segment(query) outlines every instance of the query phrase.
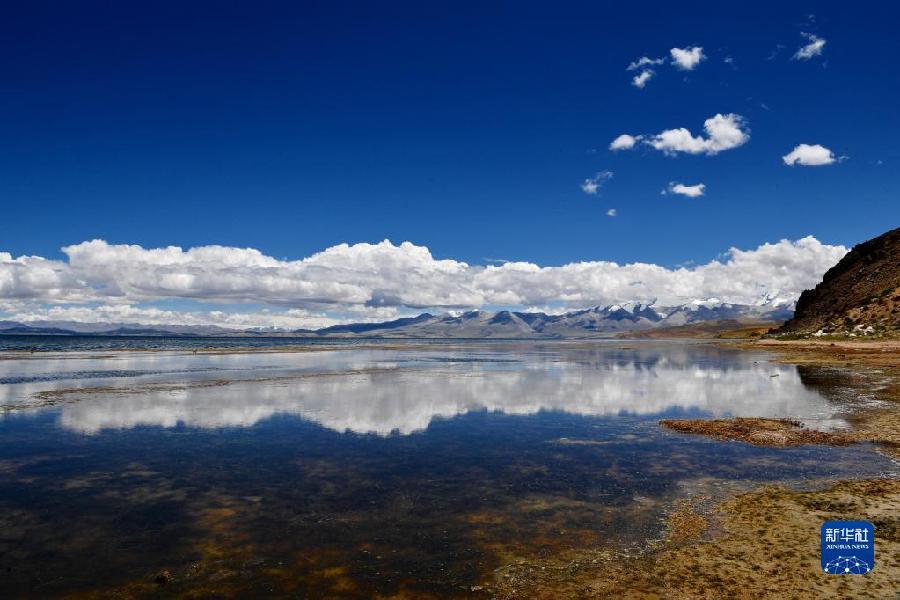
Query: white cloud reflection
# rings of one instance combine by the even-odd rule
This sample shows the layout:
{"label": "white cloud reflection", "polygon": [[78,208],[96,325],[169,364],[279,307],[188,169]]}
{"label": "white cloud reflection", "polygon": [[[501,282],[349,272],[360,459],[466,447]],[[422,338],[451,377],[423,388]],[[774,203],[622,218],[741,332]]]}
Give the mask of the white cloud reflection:
{"label": "white cloud reflection", "polygon": [[[841,424],[834,417],[835,409],[819,394],[803,385],[795,367],[753,362],[750,355],[677,347],[664,349],[580,351],[554,350],[542,355],[526,354],[522,362],[470,361],[471,355],[455,353],[410,353],[350,351],[252,356],[251,363],[274,363],[267,375],[291,378],[265,381],[238,381],[225,386],[175,388],[150,392],[141,385],[189,378],[212,380],[225,376],[222,371],[186,375],[159,374],[124,382],[136,390],[125,393],[82,395],[78,401],[62,404],[59,423],[67,429],[88,434],[144,426],[174,427],[180,424],[197,428],[250,427],[277,415],[295,415],[335,431],[377,435],[410,434],[424,430],[436,419],[446,419],[474,411],[498,412],[511,415],[532,415],[541,411],[558,411],[587,416],[652,415],[675,409],[704,411],[713,415],[791,417],[824,426]],[[55,387],[72,387],[71,380],[20,386],[17,395]],[[216,365],[238,364],[249,355],[232,355]],[[522,357],[518,354],[501,353],[487,358]],[[260,370],[250,370],[245,377],[262,377]],[[88,387],[98,382],[86,379],[78,384]],[[123,385],[122,380],[104,385]]]}

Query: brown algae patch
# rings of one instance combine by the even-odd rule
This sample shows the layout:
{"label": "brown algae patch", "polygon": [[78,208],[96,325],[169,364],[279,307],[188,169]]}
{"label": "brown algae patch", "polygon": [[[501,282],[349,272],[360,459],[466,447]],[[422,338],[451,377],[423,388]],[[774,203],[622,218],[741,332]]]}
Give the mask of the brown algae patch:
{"label": "brown algae patch", "polygon": [[[715,515],[721,533],[713,539],[691,543],[670,536],[660,546],[640,555],[587,553],[565,566],[533,563],[518,565],[518,571],[501,570],[495,580],[497,598],[669,598],[673,599],[768,598],[816,599],[830,597],[891,598],[900,587],[900,480],[878,479],[839,483],[820,491],[793,491],[780,487],[767,487],[760,491],[741,494],[717,506]],[[844,577],[824,574],[819,563],[820,524],[832,520],[868,520],[876,524],[876,569],[864,576]],[[687,532],[697,532],[702,521],[677,507],[669,522],[671,532],[674,521],[688,524]]]}
{"label": "brown algae patch", "polygon": [[900,412],[895,408],[873,410],[864,415],[856,415],[850,419],[854,429],[854,434],[857,439],[875,441],[879,443],[886,454],[900,458]]}
{"label": "brown algae patch", "polygon": [[752,418],[732,418],[728,419],[663,419],[659,423],[665,427],[681,433],[698,434],[722,440],[746,442],[756,446],[779,447],[786,447],[813,444],[822,444],[836,446],[848,445],[859,440],[858,436],[842,432],[826,432],[806,428],[798,421],[786,419]]}
{"label": "brown algae patch", "polygon": [[675,510],[669,515],[668,524],[668,534],[667,539],[671,542],[676,543],[694,541],[699,539],[706,532],[709,527],[709,523],[706,517],[698,513],[692,501],[686,499],[682,499],[676,502]]}

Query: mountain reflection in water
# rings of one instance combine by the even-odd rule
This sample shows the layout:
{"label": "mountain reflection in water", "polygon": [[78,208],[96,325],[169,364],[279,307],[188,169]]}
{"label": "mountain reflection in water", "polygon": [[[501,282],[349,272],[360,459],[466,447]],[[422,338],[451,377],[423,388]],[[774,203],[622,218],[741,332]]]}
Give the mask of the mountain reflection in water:
{"label": "mountain reflection in water", "polygon": [[[752,354],[705,346],[649,344],[630,349],[600,344],[587,348],[533,344],[514,354],[499,346],[444,350],[348,350],[316,353],[230,354],[213,356],[161,353],[131,354],[123,366],[123,357],[49,361],[42,367],[56,376],[30,374],[18,385],[7,385],[6,398],[23,398],[45,390],[67,390],[63,406],[58,421],[67,429],[87,433],[145,425],[171,427],[181,424],[199,428],[249,427],[278,414],[295,415],[337,431],[379,435],[410,434],[426,429],[435,418],[446,419],[477,410],[525,416],[542,411],[558,411],[585,416],[652,415],[674,410],[698,411],[715,416],[795,417],[822,428],[844,425],[820,394],[804,385],[795,366],[771,364]],[[114,393],[104,393],[102,387],[115,387]],[[137,375],[121,378],[124,369]],[[7,370],[20,361],[6,361]],[[92,377],[107,371],[110,377]]]}

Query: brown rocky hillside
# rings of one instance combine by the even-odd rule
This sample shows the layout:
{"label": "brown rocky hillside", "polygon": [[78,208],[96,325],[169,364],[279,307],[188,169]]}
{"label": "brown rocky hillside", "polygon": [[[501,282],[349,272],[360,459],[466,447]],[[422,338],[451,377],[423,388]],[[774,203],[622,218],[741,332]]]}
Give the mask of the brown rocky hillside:
{"label": "brown rocky hillside", "polygon": [[811,290],[804,291],[798,300],[794,317],[780,328],[776,333],[814,333],[821,330],[825,333],[862,335],[897,334],[900,330],[900,227],[856,246],[832,268],[826,272],[821,283]]}

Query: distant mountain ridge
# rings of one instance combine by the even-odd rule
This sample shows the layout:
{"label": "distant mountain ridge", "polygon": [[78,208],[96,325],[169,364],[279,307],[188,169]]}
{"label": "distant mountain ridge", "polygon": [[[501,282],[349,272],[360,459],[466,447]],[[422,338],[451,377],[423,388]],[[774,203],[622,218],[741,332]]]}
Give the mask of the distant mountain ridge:
{"label": "distant mountain ridge", "polygon": [[896,228],[870,240],[857,245],[834,266],[825,273],[822,281],[813,290],[805,290],[798,299],[794,317],[780,328],[777,333],[804,334],[826,333],[831,334],[864,335],[900,332],[900,228]]}
{"label": "distant mountain ridge", "polygon": [[789,305],[769,303],[758,305],[743,305],[723,303],[709,305],[702,303],[667,308],[635,303],[596,307],[554,315],[538,312],[501,311],[497,312],[474,310],[455,315],[435,315],[424,313],[418,316],[379,323],[364,323],[332,326],[312,332],[301,330],[294,332],[305,336],[326,337],[442,338],[576,338],[609,337],[626,332],[671,327],[679,327],[695,323],[735,322],[742,323],[780,323],[790,318],[793,313]]}
{"label": "distant mountain ridge", "polygon": [[773,302],[764,302],[758,305],[746,305],[711,302],[699,302],[675,307],[659,307],[647,304],[630,303],[601,306],[554,315],[541,312],[491,311],[472,310],[457,314],[432,315],[428,313],[377,323],[354,323],[330,326],[316,330],[300,329],[288,332],[256,329],[239,330],[208,326],[117,324],[83,324],[68,322],[23,323],[12,321],[0,321],[0,334],[207,336],[272,335],[306,338],[337,338],[360,337],[395,338],[576,338],[610,337],[628,332],[689,325],[696,323],[770,323],[774,325],[790,318],[793,314],[790,305]]}

